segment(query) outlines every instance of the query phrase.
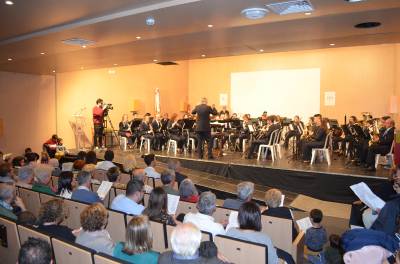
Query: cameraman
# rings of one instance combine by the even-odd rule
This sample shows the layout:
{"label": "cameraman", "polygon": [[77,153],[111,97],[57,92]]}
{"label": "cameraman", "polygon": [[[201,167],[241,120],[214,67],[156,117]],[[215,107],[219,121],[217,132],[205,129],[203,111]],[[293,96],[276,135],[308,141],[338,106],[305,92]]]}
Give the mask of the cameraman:
{"label": "cameraman", "polygon": [[100,98],[96,100],[96,105],[93,109],[92,113],[93,113],[94,134],[94,148],[98,148],[103,146],[103,137],[104,123],[103,125],[104,119],[105,109],[106,107],[103,102],[104,101]]}

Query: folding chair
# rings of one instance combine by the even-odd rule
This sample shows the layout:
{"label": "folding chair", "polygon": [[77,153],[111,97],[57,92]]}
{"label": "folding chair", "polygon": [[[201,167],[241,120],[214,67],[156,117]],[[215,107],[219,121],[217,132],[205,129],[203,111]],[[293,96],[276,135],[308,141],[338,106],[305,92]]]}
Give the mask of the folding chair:
{"label": "folding chair", "polygon": [[221,207],[216,207],[216,211],[214,212],[213,216],[216,222],[220,223],[224,223],[224,222],[229,220],[229,216],[232,210],[227,208]]}
{"label": "folding chair", "polygon": [[19,186],[18,190],[20,198],[22,199],[26,207],[27,211],[33,212],[32,213],[36,216],[38,216],[40,210],[41,204],[40,198],[39,196],[39,192],[37,192],[27,189],[20,187]]}
{"label": "folding chair", "polygon": [[92,173],[92,179],[98,180],[100,183],[105,180],[109,180],[107,178],[107,171],[102,169],[95,169]]}
{"label": "folding chair", "polygon": [[80,215],[83,210],[89,205],[87,204],[71,200],[64,199],[65,204],[65,208],[66,208],[68,212],[67,216],[69,217],[65,220],[65,223],[68,227],[72,229],[76,229],[81,227],[80,219]]}
{"label": "folding chair", "polygon": [[267,156],[268,152],[268,149],[271,153],[271,157],[273,162],[275,161],[275,156],[276,156],[274,143],[276,138],[279,131],[280,130],[276,130],[271,133],[268,144],[261,144],[259,147],[258,153],[257,160],[260,160],[261,154],[264,158],[264,160]]}
{"label": "folding chair", "polygon": [[93,263],[92,259],[92,255],[93,251],[89,249],[83,247],[76,244],[72,244],[62,240],[55,238],[50,239],[52,242],[54,257],[57,264],[61,264],[82,263],[89,264]]}
{"label": "folding chair", "polygon": [[16,263],[17,261],[19,251],[20,247],[20,242],[18,234],[17,227],[16,223],[12,220],[5,217],[0,216],[0,230],[2,235],[0,238],[1,241],[0,245],[0,249],[1,263]]}
{"label": "folding chair", "polygon": [[125,216],[123,213],[108,209],[108,223],[106,229],[109,233],[113,241],[125,241],[126,227]]}
{"label": "folding chair", "polygon": [[179,201],[178,208],[177,207],[176,215],[182,214],[186,214],[190,212],[196,213],[197,212],[196,203],[192,203],[183,201]]}
{"label": "folding chair", "polygon": [[177,141],[175,140],[169,139],[167,145],[167,153],[169,153],[171,149],[172,149],[172,150],[175,156],[177,153]]}
{"label": "folding chair", "polygon": [[117,264],[124,263],[128,264],[129,263],[122,260],[109,256],[103,253],[97,253],[93,255],[94,264]]}
{"label": "folding chair", "polygon": [[377,154],[375,156],[375,168],[376,170],[379,165],[389,165],[393,164],[394,160],[394,156],[393,152],[395,143],[395,141],[393,141],[390,149],[389,153],[385,155]]}
{"label": "folding chair", "polygon": [[325,142],[323,148],[313,148],[312,151],[311,164],[310,162],[311,166],[315,161],[317,154],[321,153],[327,162],[330,167],[331,163],[331,160],[330,151],[332,143],[332,132],[330,132],[326,137]]}
{"label": "folding chair", "polygon": [[141,139],[140,147],[139,151],[141,152],[142,151],[142,147],[145,147],[147,149],[147,153],[149,153],[151,150],[151,142],[149,138],[146,138],[142,136]]}
{"label": "folding chair", "polygon": [[20,242],[21,246],[25,241],[27,241],[29,237],[38,238],[46,241],[51,245],[51,237],[34,229],[33,228],[21,225],[17,225]]}

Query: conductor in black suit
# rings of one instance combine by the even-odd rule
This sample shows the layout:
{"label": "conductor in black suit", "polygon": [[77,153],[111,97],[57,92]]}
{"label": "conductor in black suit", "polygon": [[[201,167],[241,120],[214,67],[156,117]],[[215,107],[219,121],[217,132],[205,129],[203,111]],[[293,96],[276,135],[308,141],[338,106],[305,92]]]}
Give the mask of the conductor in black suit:
{"label": "conductor in black suit", "polygon": [[211,129],[210,122],[210,115],[217,115],[218,113],[215,107],[210,107],[207,103],[207,99],[202,97],[201,104],[196,106],[191,113],[197,115],[196,122],[196,132],[198,139],[198,144],[197,149],[200,159],[204,158],[203,157],[204,151],[204,141],[207,141],[208,149],[208,158],[213,160],[212,151]]}

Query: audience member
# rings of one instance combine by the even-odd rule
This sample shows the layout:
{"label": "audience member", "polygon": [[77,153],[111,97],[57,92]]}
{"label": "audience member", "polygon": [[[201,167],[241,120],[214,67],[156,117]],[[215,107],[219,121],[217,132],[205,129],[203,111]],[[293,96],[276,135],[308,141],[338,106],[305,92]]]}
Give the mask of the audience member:
{"label": "audience member", "polygon": [[172,232],[170,240],[172,248],[172,251],[168,251],[161,254],[158,261],[159,264],[198,264],[202,263],[206,264],[222,264],[223,262],[216,257],[210,258],[205,258],[199,255],[199,249],[201,242],[201,231],[194,225],[190,223],[185,223],[177,226]]}
{"label": "audience member", "polygon": [[151,228],[147,217],[143,216],[134,216],[130,221],[126,229],[126,241],[117,243],[114,248],[113,255],[115,257],[131,263],[142,264],[156,264],[158,261],[159,253],[152,251],[152,246],[153,238]]}
{"label": "audience member", "polygon": [[53,264],[52,257],[52,252],[51,247],[49,243],[42,239],[30,237],[21,245],[18,256],[18,264]]}
{"label": "audience member", "polygon": [[135,156],[131,154],[127,154],[123,159],[122,168],[123,166],[123,172],[128,174],[133,175],[134,170],[135,170],[137,165]]}
{"label": "audience member", "polygon": [[170,225],[174,225],[176,224],[174,219],[170,214],[169,216],[167,208],[168,204],[168,199],[167,194],[164,190],[164,189],[160,187],[156,187],[150,194],[147,208],[144,209],[143,214],[148,216],[150,220],[162,222]]}
{"label": "audience member", "polygon": [[48,161],[48,165],[52,167],[53,168],[52,175],[53,176],[59,176],[61,172],[59,165],[59,163],[58,159],[54,158],[52,158]]}
{"label": "audience member", "polygon": [[34,179],[34,172],[32,168],[28,166],[24,166],[18,169],[18,178],[16,184],[19,187],[30,189],[32,188],[32,183]]}
{"label": "audience member", "polygon": [[306,230],[305,239],[305,245],[306,247],[305,254],[308,260],[312,263],[321,263],[324,257],[323,254],[323,250],[324,246],[327,241],[327,233],[325,229],[322,225],[323,214],[321,210],[317,209],[314,209],[310,211],[309,217],[313,226]]}
{"label": "audience member", "polygon": [[96,166],[96,169],[101,169],[107,171],[112,167],[115,167],[115,164],[112,162],[114,158],[114,152],[111,150],[109,149],[105,151],[104,157],[104,161],[98,162]]}
{"label": "audience member", "polygon": [[72,167],[74,171],[81,171],[86,164],[84,160],[78,159],[73,162],[73,166]]}
{"label": "audience member", "polygon": [[156,164],[155,155],[153,154],[148,154],[142,156],[146,165],[146,167],[144,170],[146,174],[149,178],[159,179],[160,177],[160,173],[158,173],[155,169]]}
{"label": "audience member", "polygon": [[39,155],[38,154],[31,151],[31,152],[26,153],[25,155],[27,163],[29,166],[33,167],[37,165],[37,160],[39,159]]}
{"label": "audience member", "polygon": [[144,210],[144,206],[140,204],[143,198],[144,193],[143,182],[138,180],[134,179],[129,181],[126,188],[126,194],[120,194],[112,200],[111,209],[118,211],[123,212],[127,214],[138,215],[142,214],[143,210]]}
{"label": "audience member", "polygon": [[42,164],[48,164],[49,159],[50,159],[49,155],[46,151],[42,151],[41,153],[40,162]]}
{"label": "audience member", "polygon": [[35,215],[32,213],[28,211],[23,211],[18,214],[17,224],[25,225],[30,226],[34,226],[37,224],[37,220]]}
{"label": "audience member", "polygon": [[246,202],[241,205],[239,209],[238,216],[239,228],[230,228],[225,235],[235,238],[252,242],[262,244],[267,246],[268,250],[268,264],[274,264],[278,263],[278,258],[276,250],[269,236],[265,233],[261,232],[262,228],[261,217],[261,213],[258,205],[252,202]]}
{"label": "audience member", "polygon": [[115,166],[110,168],[107,171],[107,179],[110,183],[111,182],[115,184],[113,185],[118,184],[118,183],[120,179],[120,171],[118,167]]}
{"label": "audience member", "polygon": [[25,166],[25,157],[21,156],[18,156],[13,158],[11,163],[13,168],[19,168]]}
{"label": "audience member", "polygon": [[71,199],[78,201],[92,204],[93,203],[102,203],[102,201],[98,195],[97,193],[93,192],[90,190],[91,182],[91,173],[90,173],[86,171],[80,171],[78,174],[77,178],[78,184],[79,185],[75,191],[74,190],[71,196]]}
{"label": "audience member", "polygon": [[10,164],[5,162],[0,164],[0,182],[10,182],[8,181],[13,180],[12,177],[12,168]]}
{"label": "audience member", "polygon": [[82,229],[79,233],[76,239],[76,243],[94,250],[100,252],[110,255],[112,255],[114,247],[114,243],[111,238],[109,233],[105,228],[107,224],[108,220],[108,213],[106,208],[100,203],[95,203],[88,206],[81,212],[80,218]]}
{"label": "audience member", "polygon": [[175,195],[179,196],[179,192],[178,191],[174,189],[175,177],[175,172],[169,169],[165,169],[161,174],[161,181],[163,185],[163,188],[167,194]]}
{"label": "audience member", "polygon": [[64,204],[63,200],[59,199],[52,199],[43,204],[42,205],[39,213],[38,220],[38,230],[49,234],[49,235],[61,238],[71,242],[75,242],[75,237],[72,232],[72,230],[66,226],[61,225],[61,223],[65,218],[65,213]]}
{"label": "audience member", "polygon": [[400,196],[399,194],[396,198],[386,202],[384,206],[380,211],[377,218],[374,222],[371,227],[371,229],[385,232],[386,234],[393,235],[393,236],[397,233],[398,229],[399,222],[400,216]]}
{"label": "audience member", "polygon": [[0,214],[1,216],[5,216],[11,219],[16,220],[17,220],[17,215],[22,211],[26,211],[25,205],[24,204],[21,198],[15,195],[15,185],[12,183],[0,183]]}
{"label": "audience member", "polygon": [[238,210],[242,204],[251,200],[253,196],[254,190],[254,183],[250,182],[242,182],[237,185],[237,199],[226,199],[223,204],[223,208],[224,207],[229,209]]}
{"label": "audience member", "polygon": [[61,197],[68,199],[71,199],[72,194],[73,190],[72,184],[73,178],[73,173],[69,171],[62,171],[58,179],[58,189],[56,194]]}
{"label": "audience member", "polygon": [[85,161],[86,155],[87,155],[85,151],[79,151],[77,154],[77,160]]}
{"label": "audience member", "polygon": [[181,184],[179,188],[179,193],[181,201],[196,203],[198,202],[199,196],[196,188],[192,181],[189,179],[185,179]]}
{"label": "audience member", "polygon": [[214,236],[221,234],[226,234],[223,225],[219,223],[216,223],[212,215],[216,209],[216,195],[208,191],[201,193],[197,206],[198,212],[196,213],[190,213],[186,214],[183,223],[189,222],[192,223],[200,229],[200,230],[210,232]]}
{"label": "audience member", "polygon": [[95,152],[94,151],[90,151],[86,153],[85,162],[87,164],[92,164],[96,165],[97,163],[97,157]]}
{"label": "audience member", "polygon": [[329,246],[327,246],[324,250],[324,256],[325,264],[337,264],[342,263],[342,259],[343,257],[341,253],[340,244],[340,238],[337,234],[333,234],[329,236]]}
{"label": "audience member", "polygon": [[152,187],[145,183],[149,182],[148,181],[148,177],[147,177],[145,172],[144,169],[135,169],[133,173],[133,178],[137,180],[142,181],[144,183],[144,187],[145,193],[150,194],[153,189]]}
{"label": "audience member", "polygon": [[176,159],[170,159],[168,162],[168,169],[172,170],[173,171],[175,176],[175,180],[178,184],[178,189],[181,183],[181,182],[187,178],[188,177],[180,172],[181,166],[180,161]]}
{"label": "audience member", "polygon": [[31,190],[39,192],[53,195],[54,194],[53,190],[51,186],[51,176],[53,168],[52,169],[49,165],[43,164],[34,167],[34,173],[36,181],[34,183]]}

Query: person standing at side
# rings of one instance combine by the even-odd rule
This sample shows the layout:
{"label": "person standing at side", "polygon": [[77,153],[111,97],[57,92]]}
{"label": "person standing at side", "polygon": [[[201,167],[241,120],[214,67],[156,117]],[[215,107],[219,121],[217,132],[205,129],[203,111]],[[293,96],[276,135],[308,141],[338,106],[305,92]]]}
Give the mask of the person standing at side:
{"label": "person standing at side", "polygon": [[99,99],[96,100],[96,107],[95,105],[92,111],[93,115],[94,135],[94,139],[93,143],[95,148],[103,147],[103,134],[104,128],[103,124],[104,118],[104,109],[103,100],[99,98]]}
{"label": "person standing at side", "polygon": [[217,115],[218,113],[215,107],[210,107],[207,103],[207,98],[201,98],[201,104],[196,106],[191,113],[197,115],[196,122],[196,133],[198,138],[198,142],[197,151],[200,159],[204,158],[203,157],[204,151],[204,142],[207,141],[208,151],[208,158],[213,160],[212,151],[211,129],[210,122],[210,115]]}

